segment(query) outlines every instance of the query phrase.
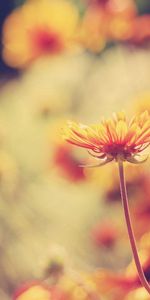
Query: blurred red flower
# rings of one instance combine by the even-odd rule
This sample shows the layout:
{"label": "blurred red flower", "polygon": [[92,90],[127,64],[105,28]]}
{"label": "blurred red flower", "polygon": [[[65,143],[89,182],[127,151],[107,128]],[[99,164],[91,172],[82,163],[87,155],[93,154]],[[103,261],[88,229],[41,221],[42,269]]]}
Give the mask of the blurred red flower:
{"label": "blurred red flower", "polygon": [[150,42],[150,15],[144,15],[142,16],[138,16],[133,22],[133,32],[131,37],[131,41],[135,44],[141,46],[139,45],[148,44],[146,43]]}
{"label": "blurred red flower", "polygon": [[113,224],[108,221],[104,221],[95,225],[92,231],[91,235],[94,242],[97,246],[103,246],[109,248],[113,247],[115,244],[118,237],[118,233],[117,229]]}
{"label": "blurred red flower", "polygon": [[79,159],[75,156],[72,146],[65,143],[61,143],[63,144],[58,144],[55,148],[53,157],[53,161],[54,163],[58,168],[61,174],[71,181],[80,181],[85,180],[84,168],[82,168],[79,166],[81,163]]}
{"label": "blurred red flower", "polygon": [[92,0],[88,1],[88,5],[83,18],[80,31],[79,38],[81,42],[87,48],[95,52],[98,52],[105,47],[105,44],[110,41],[115,41],[117,40],[122,41],[126,41],[130,39],[133,35],[133,25],[132,20],[136,17],[137,13],[136,8],[134,1],[130,0]]}

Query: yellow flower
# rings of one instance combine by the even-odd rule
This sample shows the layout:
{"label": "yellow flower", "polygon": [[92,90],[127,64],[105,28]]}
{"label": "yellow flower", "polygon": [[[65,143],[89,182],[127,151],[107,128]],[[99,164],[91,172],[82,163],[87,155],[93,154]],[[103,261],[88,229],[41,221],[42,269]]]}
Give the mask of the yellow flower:
{"label": "yellow flower", "polygon": [[113,20],[110,20],[109,27],[109,31],[110,39],[115,40],[124,41],[128,40],[132,37],[133,33],[133,28],[134,30],[133,24],[133,20],[129,18],[130,19],[124,18],[121,16],[115,17],[111,19]]}
{"label": "yellow flower", "polygon": [[127,122],[125,114],[121,112],[117,114],[111,119],[104,119],[101,123],[88,126],[80,124],[73,122],[69,122],[64,129],[63,132],[64,139],[70,143],[90,150],[90,154],[95,157],[101,159],[105,159],[99,165],[105,164],[113,160],[120,161],[120,160],[135,163],[141,162],[136,159],[143,150],[149,146],[150,142],[150,119],[149,115],[146,110],[145,112],[133,118]]}
{"label": "yellow flower", "polygon": [[96,53],[100,52],[105,46],[107,41],[106,30],[106,25],[107,19],[105,15],[101,9],[101,7],[94,6],[94,7],[87,9],[87,10],[82,20],[80,28],[79,27],[78,38],[79,42],[86,48]]}
{"label": "yellow flower", "polygon": [[80,42],[83,46],[91,51],[98,53],[106,46],[107,42],[116,40],[123,41],[127,41],[132,37],[134,28],[133,23],[134,18],[135,20],[136,12],[136,8],[135,4],[133,0],[116,0],[90,0],[88,5],[85,11],[81,24],[78,38]]}
{"label": "yellow flower", "polygon": [[74,5],[66,0],[51,0],[53,1],[45,0],[28,1],[21,7],[15,10],[6,20],[3,29],[3,57],[6,63],[11,66],[20,68],[26,66],[32,61],[41,56],[46,55],[58,54],[71,46],[74,36],[76,28],[78,21],[78,13]]}

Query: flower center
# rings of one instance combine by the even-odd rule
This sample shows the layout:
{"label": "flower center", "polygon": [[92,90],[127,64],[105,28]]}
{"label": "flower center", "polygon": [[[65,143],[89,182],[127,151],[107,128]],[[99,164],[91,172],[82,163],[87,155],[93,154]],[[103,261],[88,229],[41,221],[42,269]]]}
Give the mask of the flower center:
{"label": "flower center", "polygon": [[[125,145],[121,144],[114,144],[112,145],[108,145],[104,146],[104,153],[108,154],[108,156],[111,156],[116,159],[119,157],[123,159],[123,160],[130,156],[131,156],[131,149],[127,148]],[[134,150],[135,149],[132,149],[132,153]]]}
{"label": "flower center", "polygon": [[57,33],[53,32],[46,28],[40,29],[42,28],[37,28],[33,30],[31,34],[32,45],[34,50],[36,54],[44,54],[60,52],[61,51],[63,47],[62,42],[60,38]]}

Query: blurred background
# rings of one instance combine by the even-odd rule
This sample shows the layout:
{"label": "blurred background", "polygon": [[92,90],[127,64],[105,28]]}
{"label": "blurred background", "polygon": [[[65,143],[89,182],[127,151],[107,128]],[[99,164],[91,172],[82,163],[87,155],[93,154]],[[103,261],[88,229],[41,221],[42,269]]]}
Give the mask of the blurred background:
{"label": "blurred background", "polygon": [[[85,150],[66,144],[61,137],[61,129],[65,121],[69,119],[89,124],[99,122],[103,116],[110,117],[113,112],[125,110],[129,118],[134,114],[146,110],[150,111],[150,0],[6,0],[0,0],[0,7],[0,271],[0,300],[15,300],[95,300],[99,299],[110,300],[124,299],[129,300],[148,300],[138,281],[136,272],[130,263],[132,258],[121,206],[117,168],[115,162],[99,169],[80,168],[79,164],[89,162],[89,157]],[[126,177],[133,223],[138,245],[141,249],[141,256],[146,276],[150,281],[150,174],[149,161],[141,166],[126,165]]]}

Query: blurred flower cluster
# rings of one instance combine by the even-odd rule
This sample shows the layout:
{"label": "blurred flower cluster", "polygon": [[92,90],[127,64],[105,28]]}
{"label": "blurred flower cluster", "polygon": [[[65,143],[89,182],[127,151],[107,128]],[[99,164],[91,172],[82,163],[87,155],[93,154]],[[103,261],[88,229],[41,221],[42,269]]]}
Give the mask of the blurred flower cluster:
{"label": "blurred flower cluster", "polygon": [[149,45],[150,35],[150,18],[149,14],[139,15],[137,6],[135,0],[91,0],[81,1],[82,9],[82,15],[78,6],[70,0],[28,0],[21,6],[13,11],[6,19],[2,30],[3,36],[3,51],[2,55],[4,60],[9,66],[19,68],[24,68],[39,57],[46,55],[52,56],[67,52],[89,50],[92,52],[99,53],[110,44],[119,42],[131,45],[141,46]]}
{"label": "blurred flower cluster", "polygon": [[[100,123],[100,116],[110,117],[114,111],[118,112],[125,110],[128,117],[150,110],[150,0],[135,1],[135,0],[15,0],[9,5],[4,0],[3,19],[0,24],[1,43],[0,60],[0,205],[0,299],[7,300],[146,300],[150,298],[140,284],[132,259],[122,212],[118,177],[115,162],[100,168],[87,168],[80,165],[92,164],[93,160],[86,151],[65,142],[62,138],[62,129],[67,119],[88,124]],[[150,283],[150,171],[148,158],[146,163],[136,166],[125,162],[125,169],[130,209],[137,243],[146,278]],[[146,149],[146,155],[150,150]]]}

